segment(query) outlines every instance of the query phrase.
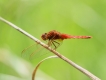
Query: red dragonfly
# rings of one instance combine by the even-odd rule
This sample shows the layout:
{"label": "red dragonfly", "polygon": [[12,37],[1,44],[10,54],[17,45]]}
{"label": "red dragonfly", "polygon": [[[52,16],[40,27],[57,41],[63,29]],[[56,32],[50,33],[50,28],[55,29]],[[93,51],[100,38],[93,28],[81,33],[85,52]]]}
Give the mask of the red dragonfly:
{"label": "red dragonfly", "polygon": [[[67,34],[61,33],[55,30],[51,30],[53,31],[50,31],[47,33],[42,34],[41,37],[44,41],[48,41],[47,45],[50,46],[54,45],[52,46],[54,46],[54,50],[56,50],[60,44],[60,41],[63,41],[65,39],[88,39],[92,37],[90,36],[74,36]],[[31,52],[30,57],[33,56],[37,51],[38,53],[40,49],[37,49],[39,50],[35,50],[32,54]],[[33,46],[34,45],[30,46],[22,51],[22,54],[29,48]],[[58,42],[58,40],[59,40],[59,41]]]}
{"label": "red dragonfly", "polygon": [[51,46],[53,44],[55,48],[53,49],[57,49],[57,45],[56,47],[55,43],[58,44],[59,47],[60,43],[59,43],[55,40],[59,40],[63,41],[65,39],[88,39],[92,37],[90,36],[74,36],[67,34],[61,33],[55,30],[51,30],[53,31],[50,31],[47,33],[42,34],[41,38],[46,41],[47,39],[48,41],[48,46]]}

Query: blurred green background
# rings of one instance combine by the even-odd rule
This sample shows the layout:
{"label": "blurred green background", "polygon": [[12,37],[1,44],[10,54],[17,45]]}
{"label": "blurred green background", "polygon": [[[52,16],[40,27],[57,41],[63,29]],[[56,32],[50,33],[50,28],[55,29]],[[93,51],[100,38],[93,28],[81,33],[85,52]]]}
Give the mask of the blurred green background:
{"label": "blurred green background", "polygon": [[[98,77],[103,80],[106,80],[106,0],[0,0],[0,16],[4,18],[18,26],[23,29],[37,38],[41,40],[41,36],[42,34],[51,30],[56,30],[60,32],[69,34],[74,35],[88,35],[94,37],[91,39],[76,39],[64,40],[63,44],[56,50],[73,61],[91,72]],[[21,56],[21,51],[36,42],[31,40],[19,32],[12,28],[8,25],[0,21],[0,80],[31,80],[31,76],[34,69],[34,68],[41,59],[40,57],[32,61]],[[60,59],[51,59],[46,61],[40,66],[40,67],[38,71],[37,70],[36,80],[90,80],[89,78],[68,64],[62,60]],[[51,54],[53,53],[48,53]]]}

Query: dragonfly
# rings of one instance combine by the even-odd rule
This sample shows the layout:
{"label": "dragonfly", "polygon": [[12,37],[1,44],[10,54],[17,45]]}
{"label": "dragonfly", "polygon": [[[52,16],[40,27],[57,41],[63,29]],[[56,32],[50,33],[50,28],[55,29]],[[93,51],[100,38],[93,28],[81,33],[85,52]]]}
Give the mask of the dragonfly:
{"label": "dragonfly", "polygon": [[[55,50],[57,49],[60,44],[61,43],[57,42],[57,40],[62,41],[66,39],[90,39],[92,37],[90,36],[75,36],[67,34],[61,33],[55,30],[51,30],[53,31],[50,31],[46,33],[42,34],[41,38],[45,41],[48,40],[47,46],[48,45],[49,46],[53,45]],[[58,44],[58,46],[55,45]]]}
{"label": "dragonfly", "polygon": [[[55,50],[59,47],[63,40],[68,39],[89,39],[92,37],[90,36],[75,36],[63,33],[61,33],[55,30],[51,30],[53,31],[50,31],[41,35],[42,40],[47,41],[48,48],[49,47],[55,46],[54,47],[53,49]],[[39,50],[35,50],[32,54],[31,52],[30,57],[34,55],[34,54],[39,52],[41,49],[37,49]],[[22,51],[22,54],[29,48],[35,45],[36,44],[32,45]],[[36,56],[36,55],[35,54],[35,56]]]}

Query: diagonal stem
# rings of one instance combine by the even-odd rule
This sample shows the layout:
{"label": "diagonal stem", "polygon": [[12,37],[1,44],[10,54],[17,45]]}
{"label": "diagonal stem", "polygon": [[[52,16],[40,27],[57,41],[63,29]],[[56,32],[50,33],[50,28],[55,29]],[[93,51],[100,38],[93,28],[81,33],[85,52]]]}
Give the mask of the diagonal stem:
{"label": "diagonal stem", "polygon": [[56,55],[60,58],[62,59],[71,65],[75,68],[82,72],[83,73],[87,76],[92,80],[101,80],[93,74],[87,70],[78,65],[64,56],[58,52],[54,50],[47,45],[43,43],[39,40],[28,33],[17,26],[10,22],[1,17],[0,18],[1,21],[6,23],[7,24],[11,26],[9,27],[12,27],[17,30],[31,39],[42,46],[50,51]]}

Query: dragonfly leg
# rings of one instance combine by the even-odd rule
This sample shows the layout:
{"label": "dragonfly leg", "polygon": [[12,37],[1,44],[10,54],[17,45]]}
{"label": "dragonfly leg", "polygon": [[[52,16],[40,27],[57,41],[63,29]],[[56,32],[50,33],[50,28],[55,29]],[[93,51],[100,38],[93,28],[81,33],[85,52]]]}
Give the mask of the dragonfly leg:
{"label": "dragonfly leg", "polygon": [[[61,43],[59,43],[55,41],[52,42],[52,43],[54,46],[55,47],[54,50],[56,50],[60,44]],[[55,44],[55,43],[59,45],[57,47]]]}
{"label": "dragonfly leg", "polygon": [[52,44],[52,40],[49,40],[47,45],[48,45],[49,48]]}

